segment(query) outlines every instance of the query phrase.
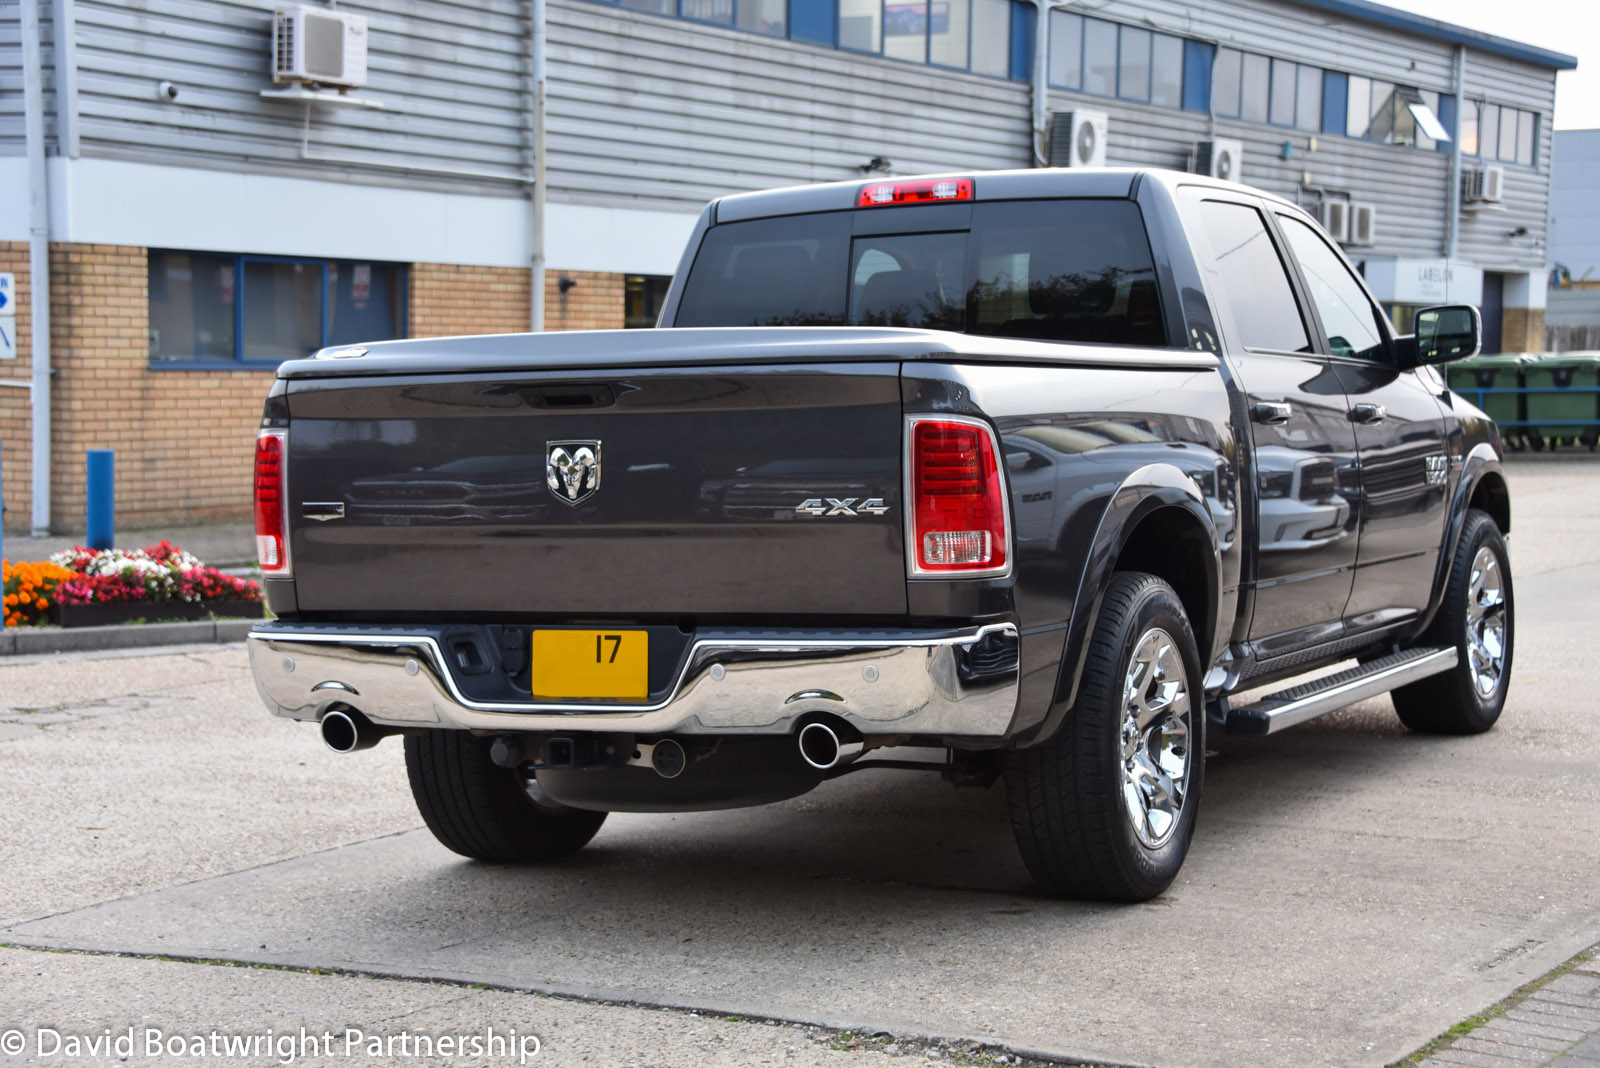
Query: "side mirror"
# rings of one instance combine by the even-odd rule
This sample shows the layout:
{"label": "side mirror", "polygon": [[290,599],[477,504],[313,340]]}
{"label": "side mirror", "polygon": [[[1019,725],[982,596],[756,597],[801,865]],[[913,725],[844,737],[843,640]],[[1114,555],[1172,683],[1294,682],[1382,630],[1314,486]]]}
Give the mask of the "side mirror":
{"label": "side mirror", "polygon": [[1434,364],[1463,359],[1476,355],[1480,351],[1482,330],[1481,315],[1476,307],[1465,305],[1424,307],[1417,314],[1415,320],[1415,359],[1418,364]]}

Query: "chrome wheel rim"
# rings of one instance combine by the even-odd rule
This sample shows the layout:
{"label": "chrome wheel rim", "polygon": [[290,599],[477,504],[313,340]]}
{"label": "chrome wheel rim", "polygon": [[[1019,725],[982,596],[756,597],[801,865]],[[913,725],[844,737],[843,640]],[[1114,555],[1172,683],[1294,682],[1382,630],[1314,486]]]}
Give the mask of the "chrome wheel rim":
{"label": "chrome wheel rim", "polygon": [[1191,765],[1191,698],[1181,653],[1175,640],[1161,628],[1151,628],[1138,639],[1127,669],[1123,694],[1121,745],[1122,793],[1125,813],[1139,841],[1149,849],[1161,846],[1173,835],[1185,804]]}
{"label": "chrome wheel rim", "polygon": [[1507,605],[1499,558],[1486,544],[1478,548],[1472,562],[1466,608],[1465,640],[1468,663],[1474,686],[1481,698],[1491,697],[1501,684],[1505,668]]}

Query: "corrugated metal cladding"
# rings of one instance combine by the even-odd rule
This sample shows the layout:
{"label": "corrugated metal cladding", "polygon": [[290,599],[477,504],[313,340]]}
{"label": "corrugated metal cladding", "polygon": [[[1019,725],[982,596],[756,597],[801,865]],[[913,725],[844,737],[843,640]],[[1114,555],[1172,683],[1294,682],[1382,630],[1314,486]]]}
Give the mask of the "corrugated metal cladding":
{"label": "corrugated metal cladding", "polygon": [[[1243,142],[1242,180],[1315,210],[1320,192],[1377,206],[1376,255],[1433,259],[1444,255],[1450,154],[1227,119],[1056,90],[1050,94],[1052,112],[1082,107],[1108,112],[1111,119],[1107,142],[1108,163],[1189,169],[1196,142],[1214,136]],[[1186,5],[1168,0],[1126,0],[1098,14],[1114,20],[1338,71],[1445,93],[1454,93],[1454,47],[1294,6],[1248,0]],[[1490,269],[1543,270],[1543,223],[1548,207],[1550,120],[1554,98],[1554,72],[1528,64],[1468,51],[1466,94],[1541,113],[1539,168],[1507,166],[1503,209],[1463,213],[1458,257]],[[1510,240],[1505,235],[1525,225],[1530,237]],[[1284,142],[1291,144],[1292,159],[1281,159]],[[1364,249],[1351,248],[1352,258],[1361,259]]]}
{"label": "corrugated metal cladding", "polygon": [[1600,325],[1600,288],[1553,289],[1548,293],[1545,320],[1546,326],[1591,326]]}
{"label": "corrugated metal cladding", "polygon": [[1549,211],[1550,176],[1553,147],[1552,117],[1556,82],[1550,71],[1541,71],[1514,60],[1469,53],[1466,86],[1468,98],[1477,97],[1538,113],[1537,169],[1504,163],[1504,196],[1499,208],[1464,212],[1460,242],[1461,258],[1488,269],[1519,269],[1542,272],[1547,264],[1546,234]]}
{"label": "corrugated metal cladding", "polygon": [[615,205],[619,196],[653,207],[686,208],[727,193],[810,182],[860,178],[860,167],[876,156],[887,157],[899,173],[1028,166],[1030,147],[1029,93],[1026,85],[628,12],[577,0],[549,7],[548,167],[552,199]]}
{"label": "corrugated metal cladding", "polygon": [[[0,7],[0,156],[19,156],[25,154],[24,119],[24,82],[22,64],[20,4],[9,2]],[[44,121],[46,143],[54,143],[56,135],[55,80],[55,40],[49,3],[41,2],[40,7]]]}
{"label": "corrugated metal cladding", "polygon": [[[271,1],[146,0],[136,3],[76,0],[78,88],[81,154],[168,164],[233,167],[311,177],[347,174],[352,164],[369,166],[363,177],[383,181],[383,173],[410,168],[478,172],[511,190],[530,169],[526,156],[527,26],[521,0],[393,0],[369,4],[342,2],[338,8],[369,17],[369,95],[386,103],[384,111],[261,100],[258,92],[270,87]],[[179,86],[179,98],[170,103],[157,100],[156,86],[165,79]]]}
{"label": "corrugated metal cladding", "polygon": [[[1025,84],[878,58],[574,0],[552,0],[549,9],[549,179],[551,200],[689,211],[721,193],[860,176],[859,167],[877,155],[890,159],[898,173],[1028,166],[1030,159],[1029,89]],[[369,96],[387,104],[383,111],[268,101],[271,0],[76,0],[79,124],[82,155],[517,195],[528,172],[528,4],[523,0],[346,0],[338,6],[370,19]],[[1111,113],[1108,163],[1186,168],[1196,142],[1214,135],[1244,141],[1243,179],[1314,208],[1319,190],[1378,205],[1376,256],[1437,257],[1444,253],[1449,154],[1344,138],[1299,131],[1056,91],[1050,109],[1093,108]],[[1275,0],[1121,0],[1102,17],[1254,52],[1447,93],[1454,91],[1453,47]],[[1543,269],[1554,72],[1519,61],[1469,51],[1468,94],[1541,114],[1538,169],[1506,165],[1504,209],[1464,215],[1459,255],[1490,269]],[[0,154],[22,152],[17,5],[4,4],[0,32]],[[159,102],[154,89],[164,79],[181,88],[176,103]]]}

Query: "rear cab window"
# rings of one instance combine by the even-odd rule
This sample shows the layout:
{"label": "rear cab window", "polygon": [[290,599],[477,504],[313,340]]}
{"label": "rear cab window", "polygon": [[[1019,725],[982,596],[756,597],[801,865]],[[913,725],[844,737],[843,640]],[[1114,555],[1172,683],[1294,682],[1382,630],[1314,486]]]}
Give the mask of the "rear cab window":
{"label": "rear cab window", "polygon": [[[855,233],[854,211],[794,215],[722,224],[708,230],[688,275],[675,327],[842,325],[913,327],[1039,340],[1160,347],[1168,344],[1149,241],[1138,207],[1131,200],[1081,199],[976,202],[969,211],[942,208],[871,208],[873,233]],[[916,232],[893,232],[892,212],[916,212]],[[949,211],[950,230],[930,229],[929,212]]]}

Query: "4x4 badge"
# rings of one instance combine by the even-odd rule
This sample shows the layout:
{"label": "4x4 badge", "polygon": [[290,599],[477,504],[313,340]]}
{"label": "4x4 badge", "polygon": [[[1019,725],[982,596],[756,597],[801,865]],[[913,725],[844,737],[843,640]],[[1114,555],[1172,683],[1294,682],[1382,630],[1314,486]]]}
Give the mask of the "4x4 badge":
{"label": "4x4 badge", "polygon": [[596,440],[547,441],[546,454],[547,488],[560,500],[571,505],[579,504],[594,494],[599,488],[601,476],[601,442]]}
{"label": "4x4 badge", "polygon": [[841,499],[829,498],[811,498],[804,501],[794,509],[797,513],[814,516],[832,516],[883,515],[889,510],[881,498],[870,498],[863,500],[859,498],[850,497]]}

